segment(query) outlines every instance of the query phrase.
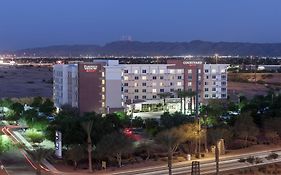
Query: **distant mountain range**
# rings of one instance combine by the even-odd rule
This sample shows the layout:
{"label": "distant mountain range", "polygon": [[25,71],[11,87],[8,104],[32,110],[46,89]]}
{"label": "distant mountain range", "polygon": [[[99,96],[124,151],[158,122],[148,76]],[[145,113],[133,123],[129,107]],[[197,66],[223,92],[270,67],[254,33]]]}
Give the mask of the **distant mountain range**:
{"label": "distant mountain range", "polygon": [[172,56],[195,55],[202,56],[213,55],[216,53],[220,55],[234,55],[247,56],[251,55],[258,56],[281,56],[281,43],[252,43],[230,42],[211,42],[195,40],[190,42],[149,42],[127,41],[122,41],[112,42],[107,44],[103,46],[95,45],[62,45],[52,46],[37,48],[32,48],[20,50],[12,52],[18,56],[43,56],[47,57],[66,56],[112,56],[110,55],[117,56]]}

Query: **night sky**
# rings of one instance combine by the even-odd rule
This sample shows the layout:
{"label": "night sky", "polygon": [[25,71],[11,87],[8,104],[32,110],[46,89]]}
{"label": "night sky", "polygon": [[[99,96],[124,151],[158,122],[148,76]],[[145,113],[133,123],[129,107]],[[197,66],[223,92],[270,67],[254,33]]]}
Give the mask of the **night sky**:
{"label": "night sky", "polygon": [[113,41],[120,40],[123,35],[131,35],[133,40],[142,41],[189,41],[194,40],[217,41],[265,42],[281,42],[281,0],[1,0],[0,5],[0,50],[25,48],[64,44],[104,44]]}

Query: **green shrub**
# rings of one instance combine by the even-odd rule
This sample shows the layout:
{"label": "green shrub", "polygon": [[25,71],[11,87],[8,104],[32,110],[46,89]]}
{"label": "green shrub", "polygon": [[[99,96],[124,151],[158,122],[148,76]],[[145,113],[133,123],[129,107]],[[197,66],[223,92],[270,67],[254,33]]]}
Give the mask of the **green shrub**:
{"label": "green shrub", "polygon": [[33,143],[39,143],[43,142],[43,141],[45,138],[42,132],[40,132],[35,129],[28,129],[27,131],[26,129],[25,135],[28,139],[30,141]]}
{"label": "green shrub", "polygon": [[268,160],[276,159],[280,156],[279,155],[275,153],[273,153],[269,154],[266,158]]}

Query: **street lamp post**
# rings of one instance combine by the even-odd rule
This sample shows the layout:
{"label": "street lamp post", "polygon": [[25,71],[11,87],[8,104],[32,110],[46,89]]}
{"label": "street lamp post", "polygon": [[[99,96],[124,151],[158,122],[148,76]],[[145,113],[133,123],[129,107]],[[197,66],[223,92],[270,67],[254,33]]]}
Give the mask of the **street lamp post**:
{"label": "street lamp post", "polygon": [[196,116],[198,128],[198,151],[197,149],[198,153],[198,157],[200,160],[201,156],[201,152],[200,154],[201,148],[201,126],[199,114],[199,69],[197,66],[196,71],[196,97],[195,95],[196,99],[195,97],[196,105]]}

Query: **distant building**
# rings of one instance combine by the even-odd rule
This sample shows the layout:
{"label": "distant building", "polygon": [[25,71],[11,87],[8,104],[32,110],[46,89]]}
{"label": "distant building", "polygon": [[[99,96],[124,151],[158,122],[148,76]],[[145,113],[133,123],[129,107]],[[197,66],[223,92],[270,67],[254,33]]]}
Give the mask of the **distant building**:
{"label": "distant building", "polygon": [[[201,61],[179,60],[168,60],[166,64],[119,64],[119,60],[96,60],[91,63],[86,63],[80,62],[68,64],[60,64],[54,65],[54,100],[56,107],[60,108],[64,105],[70,105],[78,108],[81,113],[94,111],[103,113],[115,111],[137,106],[139,111],[150,110],[159,104],[163,104],[158,94],[168,92],[172,95],[167,100],[177,105],[169,107],[175,111],[179,111],[180,101],[175,92],[178,91],[189,90],[196,91],[196,87],[198,82],[199,98],[199,103],[203,103],[207,99],[227,99],[227,81],[226,64],[205,64]],[[194,108],[194,104],[188,103],[192,100],[187,99],[187,110]]]}

